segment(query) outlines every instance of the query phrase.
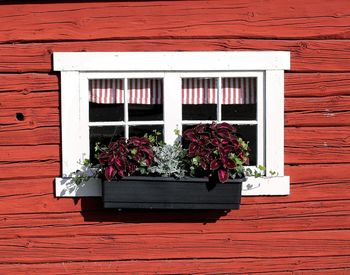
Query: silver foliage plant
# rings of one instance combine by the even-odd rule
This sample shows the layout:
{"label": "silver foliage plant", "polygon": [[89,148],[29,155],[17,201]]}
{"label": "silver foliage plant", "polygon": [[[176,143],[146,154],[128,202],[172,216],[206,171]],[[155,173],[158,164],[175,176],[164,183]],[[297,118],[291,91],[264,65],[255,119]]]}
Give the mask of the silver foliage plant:
{"label": "silver foliage plant", "polygon": [[154,152],[154,161],[152,165],[148,168],[149,172],[158,174],[164,177],[170,177],[181,178],[185,176],[186,169],[185,168],[185,164],[183,161],[186,152],[178,141],[174,145],[170,145],[166,144],[162,146],[155,146],[152,148]]}

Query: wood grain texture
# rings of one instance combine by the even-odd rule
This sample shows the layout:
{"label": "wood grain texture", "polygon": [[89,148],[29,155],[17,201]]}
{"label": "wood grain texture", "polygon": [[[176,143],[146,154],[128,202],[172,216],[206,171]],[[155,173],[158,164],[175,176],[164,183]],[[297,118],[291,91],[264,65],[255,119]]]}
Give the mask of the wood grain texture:
{"label": "wood grain texture", "polygon": [[[15,109],[1,109],[0,114],[0,118],[1,130],[4,131],[11,130],[9,131],[23,130],[27,130],[36,129],[42,127],[58,127],[60,123],[59,120],[59,111],[58,107],[54,108],[28,108],[18,107]],[[22,114],[23,118],[18,119],[16,114]]]}
{"label": "wood grain texture", "polygon": [[57,91],[58,91],[59,87],[58,83],[59,79],[57,75],[41,74],[30,73],[26,74],[0,74],[0,95],[1,97],[3,92],[19,92],[25,95],[29,94],[32,92]]}
{"label": "wood grain texture", "polygon": [[59,145],[38,145],[36,146],[0,146],[1,153],[0,156],[0,163],[22,162],[35,161],[51,161],[60,162],[60,151]]}
{"label": "wood grain texture", "polygon": [[252,0],[236,2],[220,0],[222,1],[167,1],[84,3],[57,3],[17,5],[6,5],[2,7],[0,14],[0,42],[33,42],[67,40],[78,40],[124,38],[137,38],[200,37],[219,37],[280,38],[349,38],[350,15],[347,13],[348,1],[341,1],[316,3],[312,1],[282,1],[275,0],[267,2]]}
{"label": "wood grain texture", "polygon": [[295,164],[297,165],[285,165],[285,175],[291,175],[291,181],[295,183],[313,183],[317,186],[324,183],[328,183],[349,182],[350,178],[350,173],[349,164],[323,164],[311,165],[313,164],[307,165],[305,164],[301,165]]}
{"label": "wood grain texture", "polygon": [[57,113],[59,105],[59,92],[57,91],[42,92],[38,91],[26,92],[28,91],[12,91],[10,92],[4,92],[0,93],[0,101],[1,113],[5,109],[14,109],[14,107],[20,112],[22,112],[22,109],[35,108],[40,108],[44,107],[51,108]]}
{"label": "wood grain texture", "polygon": [[[0,15],[0,274],[7,274],[175,274],[231,273],[248,274],[346,274],[350,272],[350,188],[349,149],[350,105],[350,15],[348,11],[348,1],[270,1],[244,0],[237,2],[227,0],[213,1],[190,1],[68,2],[46,1],[40,3],[1,1]],[[52,70],[52,51],[230,51],[279,50],[291,51],[292,70],[285,73],[285,174],[291,176],[291,195],[276,197],[243,197],[240,211],[221,213],[209,211],[129,211],[103,210],[101,199],[89,198],[78,200],[53,198],[53,179],[60,174],[60,75]],[[16,113],[23,113],[24,121],[16,121]]]}
{"label": "wood grain texture", "polygon": [[321,163],[346,163],[350,162],[350,127],[305,127],[299,128],[289,127],[285,129],[285,164]]}
{"label": "wood grain texture", "polygon": [[287,126],[322,126],[333,125],[337,126],[350,125],[350,112],[348,107],[350,103],[350,96],[336,95],[338,96],[316,97],[308,97],[286,98],[285,103],[285,121]]}
{"label": "wood grain texture", "polygon": [[[168,235],[127,235],[122,235],[114,232],[104,235],[97,234],[85,235],[74,234],[61,238],[57,238],[53,241],[49,239],[36,236],[24,238],[15,238],[11,240],[11,246],[8,239],[0,239],[0,245],[2,252],[2,263],[39,263],[43,261],[48,262],[71,261],[84,261],[88,257],[91,261],[124,260],[174,259],[199,258],[235,258],[250,257],[255,258],[266,257],[266,251],[269,251],[269,256],[274,258],[297,257],[308,257],[313,256],[317,257],[344,256],[350,244],[349,236],[350,230],[326,230],[306,232],[302,231],[294,232],[240,233],[234,232],[228,233]],[[87,253],[75,253],[77,249]]]}
{"label": "wood grain texture", "polygon": [[[114,232],[120,235],[162,235],[193,234],[211,234],[218,233],[222,234],[232,232],[252,234],[252,240],[255,233],[280,232],[291,233],[299,231],[311,232],[327,230],[350,229],[349,220],[349,207],[342,208],[342,204],[347,203],[348,200],[335,201],[291,202],[285,202],[286,207],[281,207],[279,203],[244,204],[240,211],[232,211],[220,217],[217,216],[219,212],[206,210],[180,211],[156,211],[137,211],[127,210],[123,211],[98,209],[85,211],[85,212],[61,210],[62,203],[56,202],[56,206],[61,212],[49,212],[49,207],[40,212],[37,206],[37,212],[25,212],[27,208],[22,208],[22,212],[12,213],[3,213],[0,222],[0,231],[2,239],[39,237],[44,238],[63,238],[70,235],[106,235]],[[19,194],[18,199],[29,197],[28,193]],[[43,201],[47,202],[42,194]]]}
{"label": "wood grain texture", "polygon": [[5,131],[0,128],[0,145],[31,145],[54,144],[59,144],[60,140],[60,127],[41,127],[39,128],[30,129],[16,130],[7,130]]}
{"label": "wood grain texture", "polygon": [[289,98],[294,97],[320,97],[343,96],[350,96],[350,73],[293,73],[285,72],[285,97]]}
{"label": "wood grain texture", "polygon": [[267,51],[276,50],[291,51],[291,71],[296,72],[350,72],[350,63],[343,61],[350,58],[350,40],[286,40],[228,39],[224,38],[212,39],[200,39],[191,38],[187,39],[150,39],[98,41],[64,42],[59,42],[36,44],[6,44],[0,45],[0,72],[8,73],[19,72],[52,72],[52,52],[57,51],[99,51],[106,52],[110,51],[114,52],[119,51],[239,51],[243,50],[258,51],[266,50]]}
{"label": "wood grain texture", "polygon": [[349,271],[349,265],[348,256],[343,256],[339,257],[290,257],[282,259],[276,258],[243,258],[221,259],[203,259],[155,260],[149,261],[141,260],[137,261],[77,262],[50,263],[34,264],[4,264],[0,265],[0,271],[4,274],[11,274],[15,273],[26,274],[52,274],[52,273],[77,275],[80,274],[127,274],[132,270],[137,274],[148,274],[152,273],[167,274],[215,274],[219,271],[224,274],[232,274],[232,272],[243,274],[272,274],[277,271],[280,274],[292,274],[291,272],[281,273],[285,270],[293,270],[293,274],[345,274]]}
{"label": "wood grain texture", "polygon": [[37,160],[39,161],[34,161],[23,163],[2,163],[0,166],[0,180],[7,179],[13,179],[15,178],[19,180],[25,178],[55,177],[59,175],[60,171],[60,163],[56,161],[45,161]]}

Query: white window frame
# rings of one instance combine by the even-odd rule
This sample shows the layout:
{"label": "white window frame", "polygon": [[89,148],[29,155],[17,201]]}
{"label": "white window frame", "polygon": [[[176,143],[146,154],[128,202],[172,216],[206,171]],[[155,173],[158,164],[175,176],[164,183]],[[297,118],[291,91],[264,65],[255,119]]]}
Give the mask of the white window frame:
{"label": "white window frame", "polygon": [[79,169],[84,158],[88,158],[89,142],[88,96],[88,78],[107,78],[134,77],[151,78],[160,77],[164,79],[164,120],[168,122],[164,130],[165,141],[170,142],[173,138],[173,131],[181,121],[181,108],[168,108],[175,104],[181,107],[181,81],[181,77],[240,76],[258,76],[258,113],[263,111],[264,123],[258,122],[259,131],[264,133],[262,138],[258,138],[258,155],[264,158],[258,160],[258,164],[263,164],[268,171],[272,170],[278,173],[279,177],[248,178],[243,187],[242,195],[289,195],[289,177],[284,175],[284,70],[290,69],[290,53],[283,51],[263,51],[259,52],[105,52],[54,52],[54,70],[61,72],[62,172],[62,178],[56,178],[56,197],[65,197],[101,196],[101,184],[99,180],[93,180],[78,187],[71,182],[69,177],[70,173]]}

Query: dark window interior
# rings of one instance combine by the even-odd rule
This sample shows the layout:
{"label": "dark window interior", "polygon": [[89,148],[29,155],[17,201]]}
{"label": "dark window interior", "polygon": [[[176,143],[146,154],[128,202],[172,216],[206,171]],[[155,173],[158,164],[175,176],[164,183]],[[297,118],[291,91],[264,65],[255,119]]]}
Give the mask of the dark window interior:
{"label": "dark window interior", "polygon": [[114,121],[123,121],[124,119],[124,104],[103,104],[91,103],[90,101],[89,106],[89,120],[92,122]]}
{"label": "dark window interior", "polygon": [[152,104],[148,105],[144,104],[130,104],[128,105],[129,111],[129,121],[148,121],[163,120],[163,105],[161,104]]}
{"label": "dark window interior", "polygon": [[92,126],[94,127],[90,127],[90,159],[93,163],[97,163],[97,159],[95,157],[95,146],[97,141],[104,145],[108,145],[110,142],[115,140],[125,135],[124,126]]}
{"label": "dark window interior", "polygon": [[256,114],[257,116],[256,109],[257,104],[232,104],[228,105],[223,105],[221,106],[222,114],[222,120],[256,120]]}
{"label": "dark window interior", "polygon": [[200,104],[196,105],[192,104],[183,104],[182,107],[182,119],[185,120],[216,120],[217,118],[217,105],[215,104]]}

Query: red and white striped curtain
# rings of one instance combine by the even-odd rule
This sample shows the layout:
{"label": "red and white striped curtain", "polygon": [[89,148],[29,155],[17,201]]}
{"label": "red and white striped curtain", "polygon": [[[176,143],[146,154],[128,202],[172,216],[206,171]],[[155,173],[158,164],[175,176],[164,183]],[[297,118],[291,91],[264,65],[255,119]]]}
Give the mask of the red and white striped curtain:
{"label": "red and white striped curtain", "polygon": [[128,103],[133,104],[162,104],[163,100],[162,101],[163,93],[163,85],[162,80],[156,79],[129,79],[128,82],[129,94],[129,98]]}
{"label": "red and white striped curtain", "polygon": [[[217,99],[218,88],[217,82],[215,78],[206,79],[194,78],[190,78],[182,80],[182,104],[217,104]],[[235,104],[256,104],[256,78],[222,78],[222,104],[226,105]]]}
{"label": "red and white striped curtain", "polygon": [[[163,100],[163,84],[161,79],[128,79],[128,96],[129,94],[128,103],[131,104],[162,104]],[[94,103],[103,104],[124,104],[124,90],[123,79],[95,79],[90,81],[90,102]]]}
{"label": "red and white striped curtain", "polygon": [[188,78],[182,80],[182,104],[217,104],[217,91],[218,93],[217,80],[214,78],[208,79],[194,78]]}
{"label": "red and white striped curtain", "polygon": [[222,104],[226,105],[235,104],[256,104],[256,78],[222,78]]}
{"label": "red and white striped curtain", "polygon": [[124,94],[123,79],[95,79],[90,81],[89,85],[90,89],[90,96],[89,101],[93,103],[104,104],[115,104],[124,103]]}
{"label": "red and white striped curtain", "polygon": [[[218,86],[216,78],[186,78],[182,80],[182,103],[195,105],[200,104],[217,104]],[[228,105],[231,104],[256,104],[256,78],[222,78],[222,104]],[[162,104],[163,100],[163,79],[128,79],[128,104]],[[124,104],[124,90],[123,79],[95,79],[90,81],[90,102],[101,104]]]}

